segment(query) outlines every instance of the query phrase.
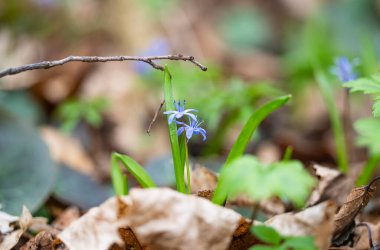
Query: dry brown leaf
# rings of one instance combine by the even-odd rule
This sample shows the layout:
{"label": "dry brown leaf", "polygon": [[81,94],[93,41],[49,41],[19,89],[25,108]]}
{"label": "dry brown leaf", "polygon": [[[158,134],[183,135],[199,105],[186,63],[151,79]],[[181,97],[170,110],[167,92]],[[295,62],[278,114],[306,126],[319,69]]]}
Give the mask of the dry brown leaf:
{"label": "dry brown leaf", "polygon": [[332,169],[315,164],[313,167],[315,174],[319,179],[319,183],[318,185],[311,195],[308,201],[308,206],[312,206],[320,202],[328,200],[333,200],[339,208],[345,201],[345,196],[349,193],[351,189],[354,184],[354,178],[349,178],[344,175],[338,171],[334,169]]}
{"label": "dry brown leaf", "polygon": [[62,133],[58,130],[54,128],[50,127],[43,127],[39,130],[42,137],[47,144],[51,153],[52,157],[56,162],[63,163],[68,166],[82,173],[87,175],[91,175],[96,172],[95,166],[88,154],[87,154],[78,140]]}
{"label": "dry brown leaf", "polygon": [[[12,217],[4,216],[4,219],[0,220],[3,224],[3,222],[8,223],[8,225],[5,224],[1,226],[2,230],[1,233],[3,234],[2,236],[2,240],[0,243],[0,249],[3,250],[8,250],[15,246],[18,242],[23,233],[26,231],[32,222],[32,216],[28,209],[24,206],[22,212],[21,216],[15,220],[10,220],[6,221]],[[17,228],[13,225],[18,224]],[[3,231],[3,229],[9,230],[7,231]]]}
{"label": "dry brown leaf", "polygon": [[366,206],[370,198],[372,197],[376,187],[368,186],[363,187],[359,187],[352,189],[349,195],[347,196],[346,201],[342,206],[337,214],[335,215],[334,220],[335,227],[334,234],[334,238],[337,238],[340,234],[344,233],[347,228],[350,227],[356,216],[361,210],[362,208]]}
{"label": "dry brown leaf", "polygon": [[73,206],[64,210],[55,220],[52,224],[55,228],[62,230],[69,226],[73,221],[77,220],[80,216],[80,212],[78,208],[74,206]]}
{"label": "dry brown leaf", "polygon": [[[55,246],[56,236],[58,235],[59,231],[55,229],[51,229],[49,230],[43,231],[39,233],[20,248],[20,250],[48,250],[57,249]],[[63,248],[58,248],[67,250],[67,248],[61,247]]]}
{"label": "dry brown leaf", "polygon": [[129,226],[133,231],[143,247],[148,247],[152,249],[223,249],[227,248],[242,216],[231,210],[217,206],[203,198],[181,194],[168,188],[159,189],[133,189],[129,195],[117,198],[111,198],[100,206],[91,210],[64,230],[59,236],[64,243],[72,250],[90,249],[97,250],[108,249],[113,243],[122,244],[117,229]]}
{"label": "dry brown leaf", "polygon": [[315,172],[315,174],[319,181],[318,185],[312,193],[309,199],[307,205],[311,206],[317,203],[321,198],[326,189],[332,181],[336,178],[342,174],[339,171],[316,164],[315,163],[312,167]]}
{"label": "dry brown leaf", "polygon": [[283,235],[292,236],[310,236],[310,235],[315,237],[315,242],[319,249],[327,249],[330,244],[331,237],[334,227],[334,223],[333,219],[336,208],[333,202],[329,201],[318,204],[315,206],[307,208],[304,210],[295,214],[293,213],[289,213],[278,215],[272,218],[265,222],[265,224],[274,227],[277,231]]}
{"label": "dry brown leaf", "polygon": [[197,193],[204,190],[215,190],[218,178],[217,178],[216,174],[207,168],[199,165],[196,165],[194,170],[192,171],[190,175],[191,179],[191,192],[193,193]]}

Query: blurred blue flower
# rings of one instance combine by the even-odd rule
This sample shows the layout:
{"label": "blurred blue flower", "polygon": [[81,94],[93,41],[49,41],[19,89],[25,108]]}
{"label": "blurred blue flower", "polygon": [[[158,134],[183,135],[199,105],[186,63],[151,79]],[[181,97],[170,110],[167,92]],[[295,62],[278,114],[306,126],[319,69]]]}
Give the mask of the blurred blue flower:
{"label": "blurred blue flower", "polygon": [[206,139],[206,132],[204,128],[199,127],[203,122],[204,121],[199,122],[197,119],[197,118],[194,120],[189,118],[189,125],[185,123],[176,121],[177,124],[182,125],[182,126],[178,128],[177,135],[180,136],[185,130],[186,132],[186,136],[189,141],[193,134],[197,135],[200,134],[203,136],[203,141],[207,140]]}
{"label": "blurred blue flower", "polygon": [[354,67],[358,65],[359,61],[354,59],[351,63],[350,60],[346,57],[339,57],[335,59],[335,67],[331,68],[331,72],[337,76],[341,82],[346,82],[354,80],[357,78],[357,74],[354,71]]}
{"label": "blurred blue flower", "polygon": [[[170,47],[166,39],[162,38],[158,38],[160,39],[155,39],[149,46],[140,56],[153,56],[166,55],[170,53]],[[148,73],[152,70],[152,67],[143,62],[135,62],[134,65],[135,69],[138,73],[142,75],[146,75]]]}
{"label": "blurred blue flower", "polygon": [[179,100],[176,104],[176,101],[174,101],[174,105],[177,110],[169,111],[163,113],[169,115],[168,121],[170,125],[173,122],[174,118],[179,119],[183,117],[184,116],[188,116],[195,121],[196,121],[196,116],[190,112],[197,112],[197,110],[193,109],[185,109],[186,101],[185,99],[183,102],[183,106]]}

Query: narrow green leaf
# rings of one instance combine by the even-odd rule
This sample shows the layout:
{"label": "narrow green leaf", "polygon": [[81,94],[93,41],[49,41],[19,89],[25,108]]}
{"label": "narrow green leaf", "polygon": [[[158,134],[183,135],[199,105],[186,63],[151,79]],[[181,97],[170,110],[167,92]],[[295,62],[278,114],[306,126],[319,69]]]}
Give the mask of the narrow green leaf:
{"label": "narrow green leaf", "polygon": [[118,164],[118,156],[115,154],[117,153],[113,153],[111,157],[111,174],[112,182],[115,194],[118,195],[125,195],[128,193],[128,189],[126,176],[124,176]]}
{"label": "narrow green leaf", "polygon": [[235,159],[243,155],[244,152],[254,132],[259,125],[268,115],[282,106],[292,97],[288,94],[287,96],[283,96],[275,99],[269,102],[260,108],[255,112],[251,116],[246,123],[242,129],[229,154],[226,161],[226,165]]}
{"label": "narrow green leaf", "polygon": [[315,76],[321,90],[322,95],[326,104],[329,115],[332,125],[335,143],[336,145],[337,159],[340,171],[344,173],[348,173],[348,159],[345,139],[343,127],[341,122],[339,113],[336,105],[334,100],[333,91],[325,75],[321,70],[315,69]]}
{"label": "narrow green leaf", "polygon": [[[221,171],[228,166],[228,164],[237,158],[242,156],[254,132],[259,125],[268,115],[282,106],[292,97],[288,94],[287,96],[283,96],[275,99],[269,102],[261,107],[251,115],[247,122],[244,126],[233,146]],[[215,204],[219,204],[219,205],[223,204],[226,199],[227,194],[225,190],[221,189],[221,182],[219,181],[217,186],[212,200]]]}
{"label": "narrow green leaf", "polygon": [[281,160],[286,161],[292,160],[291,159],[293,151],[293,147],[292,146],[288,146],[285,151],[283,157],[284,158]]}
{"label": "narrow green leaf", "polygon": [[[181,157],[177,133],[177,126],[174,122],[170,124],[168,123],[169,136],[171,145],[174,169],[176,179],[177,189],[179,192],[186,193],[184,178],[184,166]],[[168,68],[165,64],[164,88],[165,106],[165,111],[175,110],[174,104],[173,102],[174,100],[172,91],[172,87],[171,76],[169,72]]]}
{"label": "narrow green leaf", "polygon": [[377,166],[379,166],[380,162],[380,154],[376,154],[378,155],[371,155],[367,161],[360,174],[356,182],[356,186],[362,186],[368,184],[368,183],[372,177]]}
{"label": "narrow green leaf", "polygon": [[152,188],[157,186],[155,184],[143,167],[138,164],[138,163],[128,156],[117,153],[112,153],[112,176],[113,184],[115,191],[117,195],[123,195],[128,193],[128,189],[127,180],[123,175],[118,165],[119,160],[123,164],[127,171],[131,173],[133,177],[137,180],[142,187],[147,188]]}
{"label": "narrow green leaf", "polygon": [[273,228],[265,225],[258,225],[251,228],[251,231],[257,238],[266,243],[271,244],[275,246],[279,245],[282,239],[281,235]]}

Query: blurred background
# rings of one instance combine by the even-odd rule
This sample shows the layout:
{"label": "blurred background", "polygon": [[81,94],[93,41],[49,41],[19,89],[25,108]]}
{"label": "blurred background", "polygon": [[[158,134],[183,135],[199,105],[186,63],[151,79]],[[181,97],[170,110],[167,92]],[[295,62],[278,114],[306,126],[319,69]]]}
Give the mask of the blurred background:
{"label": "blurred background", "polygon": [[[206,143],[199,138],[191,141],[189,150],[194,162],[217,171],[249,115],[262,104],[274,97],[290,93],[293,97],[291,105],[276,112],[265,120],[254,137],[248,151],[269,162],[280,159],[287,146],[293,147],[293,158],[302,160],[306,165],[315,162],[336,166],[334,143],[326,108],[314,79],[312,64],[316,60],[327,72],[334,65],[334,58],[344,55],[351,59],[360,58],[357,75],[367,75],[376,71],[380,40],[380,0],[270,0],[210,0],[194,1],[172,0],[117,0],[111,1],[75,0],[2,0],[0,4],[0,70],[7,68],[40,61],[60,59],[70,55],[157,55],[178,54],[191,55],[209,68],[206,73],[188,62],[167,62],[172,74],[175,99],[187,100],[187,107],[198,109],[208,135]],[[37,70],[0,78],[0,202],[5,211],[18,214],[23,203],[39,215],[53,216],[69,205],[73,205],[85,210],[100,203],[113,194],[110,182],[110,153],[115,151],[129,155],[145,167],[159,185],[174,186],[174,175],[171,167],[170,148],[164,116],[160,114],[149,135],[146,131],[163,98],[163,73],[142,63],[122,62],[94,63],[90,64],[75,62],[47,70]],[[353,97],[352,118],[371,116],[370,100],[359,95]],[[344,90],[335,76],[331,74],[331,82],[338,107],[342,111]],[[354,161],[359,162],[366,158],[365,151],[357,150]]]}

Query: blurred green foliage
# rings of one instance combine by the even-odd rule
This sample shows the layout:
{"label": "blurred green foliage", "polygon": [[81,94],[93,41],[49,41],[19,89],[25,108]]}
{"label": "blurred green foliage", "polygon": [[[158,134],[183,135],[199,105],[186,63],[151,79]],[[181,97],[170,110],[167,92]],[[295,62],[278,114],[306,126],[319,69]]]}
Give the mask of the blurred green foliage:
{"label": "blurred green foliage", "polygon": [[271,28],[265,15],[257,10],[252,8],[234,8],[229,10],[221,18],[219,22],[219,29],[221,34],[224,39],[233,50],[244,52],[242,51],[251,50],[255,48],[263,48],[269,44],[271,40]]}
{"label": "blurred green foliage", "polygon": [[311,190],[315,183],[315,181],[308,173],[300,162],[296,161],[277,162],[272,164],[263,164],[256,158],[252,156],[243,156],[229,163],[229,166],[223,169],[220,175],[219,180],[220,189],[230,197],[233,198],[240,194],[244,194],[253,200],[258,202],[265,199],[276,196],[285,200],[289,200],[299,207],[303,205]]}
{"label": "blurred green foliage", "polygon": [[58,107],[56,111],[57,116],[62,122],[61,128],[65,133],[70,133],[81,120],[83,120],[93,127],[99,127],[102,123],[102,117],[101,113],[110,105],[107,99],[100,97],[91,100],[75,99],[70,99],[61,103]]}
{"label": "blurred green foliage", "polygon": [[284,250],[288,249],[297,250],[316,250],[317,248],[315,245],[313,237],[307,236],[283,236],[278,233],[274,228],[264,225],[259,225],[251,227],[251,232],[259,239],[263,242],[270,245],[256,245],[250,248],[250,250]]}

